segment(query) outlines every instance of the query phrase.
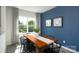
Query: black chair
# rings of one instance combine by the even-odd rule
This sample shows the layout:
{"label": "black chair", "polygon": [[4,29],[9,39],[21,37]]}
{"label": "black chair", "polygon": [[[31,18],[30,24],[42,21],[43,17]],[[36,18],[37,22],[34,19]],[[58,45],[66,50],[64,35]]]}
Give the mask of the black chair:
{"label": "black chair", "polygon": [[23,51],[21,52],[27,53],[25,52],[30,53],[35,52],[35,48],[34,44],[29,41],[28,42],[28,37],[27,40],[22,36],[20,38],[21,47],[20,49],[20,53],[22,49]]}
{"label": "black chair", "polygon": [[58,44],[56,42],[54,46],[54,43],[52,48],[53,48],[53,53],[59,53],[60,52],[61,44]]}
{"label": "black chair", "polygon": [[21,36],[20,38],[20,42],[21,46],[20,51],[20,53],[22,49],[23,51],[21,52],[25,52],[25,50],[27,46],[27,40],[23,38],[25,37]]}
{"label": "black chair", "polygon": [[29,53],[35,52],[36,50],[34,45],[35,44],[30,41],[29,40],[27,37],[27,44],[28,42],[27,47],[27,51],[29,51]]}
{"label": "black chair", "polygon": [[27,52],[28,50],[30,54],[31,53],[35,52],[35,47],[33,43],[29,42],[27,46]]}
{"label": "black chair", "polygon": [[59,53],[61,46],[61,45],[54,43],[52,44],[51,44],[43,51],[46,53]]}

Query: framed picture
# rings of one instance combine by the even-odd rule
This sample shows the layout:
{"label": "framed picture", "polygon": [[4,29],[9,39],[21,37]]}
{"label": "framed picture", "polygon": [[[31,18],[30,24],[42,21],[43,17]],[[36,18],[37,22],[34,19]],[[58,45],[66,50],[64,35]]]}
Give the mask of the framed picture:
{"label": "framed picture", "polygon": [[51,19],[47,19],[46,22],[46,27],[51,27]]}
{"label": "framed picture", "polygon": [[62,27],[63,23],[62,21],[63,21],[62,17],[55,17],[53,20],[53,26],[56,27]]}

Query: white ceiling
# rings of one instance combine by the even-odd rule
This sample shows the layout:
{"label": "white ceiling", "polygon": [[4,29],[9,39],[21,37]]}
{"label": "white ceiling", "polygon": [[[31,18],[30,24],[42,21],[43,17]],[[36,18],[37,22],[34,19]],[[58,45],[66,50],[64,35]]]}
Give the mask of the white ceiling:
{"label": "white ceiling", "polygon": [[16,8],[17,8],[29,11],[37,13],[42,13],[51,9],[55,8],[57,6],[16,6]]}

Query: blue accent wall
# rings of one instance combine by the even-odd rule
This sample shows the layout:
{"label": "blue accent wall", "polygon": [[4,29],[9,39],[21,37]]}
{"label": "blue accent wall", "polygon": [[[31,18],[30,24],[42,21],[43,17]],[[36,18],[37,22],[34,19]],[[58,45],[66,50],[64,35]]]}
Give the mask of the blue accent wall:
{"label": "blue accent wall", "polygon": [[[58,38],[61,44],[68,47],[73,49],[77,51],[79,51],[79,7],[77,6],[61,6],[57,7],[48,11],[41,14],[41,32],[42,34],[46,34],[50,36],[55,36],[53,37]],[[52,21],[54,17],[59,17],[57,16],[62,16],[63,18],[63,27],[61,28],[56,28],[52,26],[53,27],[46,27],[45,24],[45,20],[48,19],[52,19]],[[63,40],[67,41],[65,42],[67,43],[63,43]]]}

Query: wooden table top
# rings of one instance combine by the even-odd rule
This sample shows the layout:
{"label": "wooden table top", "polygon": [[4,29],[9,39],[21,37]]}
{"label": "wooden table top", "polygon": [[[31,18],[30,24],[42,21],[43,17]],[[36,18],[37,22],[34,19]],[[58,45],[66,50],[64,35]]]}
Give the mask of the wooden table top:
{"label": "wooden table top", "polygon": [[48,39],[47,43],[45,40],[44,42],[42,38],[41,37],[42,40],[38,40],[41,38],[38,38],[32,35],[28,34],[25,34],[27,35],[23,35],[27,38],[39,48],[41,48],[47,46],[49,42],[50,43],[51,42],[52,44],[54,41],[50,39]]}

